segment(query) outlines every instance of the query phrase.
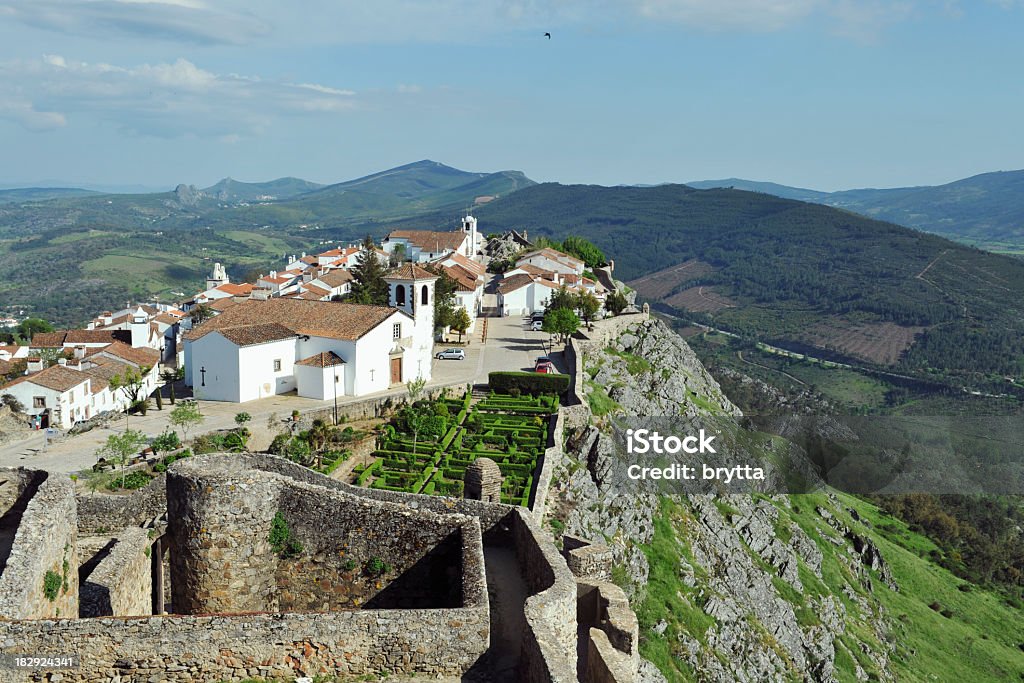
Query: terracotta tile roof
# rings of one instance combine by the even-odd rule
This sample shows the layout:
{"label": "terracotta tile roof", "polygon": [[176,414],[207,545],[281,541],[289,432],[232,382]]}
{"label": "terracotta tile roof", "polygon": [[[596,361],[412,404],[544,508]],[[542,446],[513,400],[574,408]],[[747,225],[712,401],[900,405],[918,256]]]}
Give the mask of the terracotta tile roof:
{"label": "terracotta tile roof", "polygon": [[297,362],[296,365],[308,366],[320,368],[332,367],[345,364],[344,360],[333,352],[330,351],[317,354],[304,359]]}
{"label": "terracotta tile roof", "polygon": [[463,268],[477,276],[481,276],[485,274],[486,268],[483,264],[458,253],[452,253],[446,257],[446,260],[451,260]]}
{"label": "terracotta tile roof", "polygon": [[300,273],[286,272],[272,276],[268,275],[260,278],[261,281],[277,284],[283,284],[291,281],[300,276]]}
{"label": "terracotta tile roof", "polygon": [[415,263],[408,262],[402,264],[386,273],[384,278],[389,279],[416,280],[431,279],[437,280],[438,276]]}
{"label": "terracotta tile roof", "polygon": [[254,285],[249,283],[226,283],[214,288],[218,291],[223,292],[232,296],[247,296],[254,289]]}
{"label": "terracotta tile roof", "polygon": [[131,332],[126,330],[62,330],[49,333],[38,333],[33,337],[30,347],[35,348],[59,348],[66,345],[81,344],[112,343],[118,341],[131,342]]}
{"label": "terracotta tile roof", "polygon": [[39,372],[18,378],[1,388],[6,388],[26,382],[60,392],[65,392],[75,388],[90,379],[89,375],[58,365],[54,365]]}
{"label": "terracotta tile roof", "polygon": [[319,280],[333,288],[340,287],[347,283],[352,281],[353,277],[350,271],[343,269],[335,269],[322,273],[318,278]]}
{"label": "terracotta tile roof", "polygon": [[516,266],[516,269],[524,271],[526,273],[548,279],[553,279],[555,276],[555,272],[541,268],[532,264],[525,263]]}
{"label": "terracotta tile roof", "polygon": [[387,235],[386,241],[401,239],[407,241],[412,245],[417,247],[422,251],[437,253],[445,251],[454,251],[460,248],[468,235],[460,231],[440,232],[421,230],[396,230]]}
{"label": "terracotta tile roof", "polygon": [[330,291],[317,286],[310,283],[303,286],[306,292],[313,294],[317,296],[317,298],[322,298],[330,294]]}
{"label": "terracotta tile roof", "polygon": [[473,274],[458,266],[442,266],[442,270],[456,283],[456,289],[459,291],[471,292],[476,290],[477,286],[477,279]]}
{"label": "terracotta tile roof", "polygon": [[497,291],[502,294],[506,294],[510,292],[515,291],[532,283],[533,279],[530,275],[523,273],[519,273],[502,279],[497,288]]}
{"label": "terracotta tile roof", "polygon": [[222,312],[231,307],[240,303],[237,299],[231,297],[212,300],[207,305],[208,307],[216,311]]}
{"label": "terracotta tile roof", "polygon": [[166,312],[161,314],[154,318],[154,322],[167,325],[174,325],[180,321],[181,317],[168,312]]}
{"label": "terracotta tile roof", "polygon": [[293,338],[297,335],[291,330],[283,325],[276,323],[267,323],[242,326],[216,330],[222,335],[237,346],[248,346]]}
{"label": "terracotta tile roof", "polygon": [[300,262],[311,265],[317,265],[319,262],[317,256],[308,255],[301,258]]}
{"label": "terracotta tile roof", "polygon": [[126,344],[117,342],[107,346],[90,350],[86,354],[87,358],[98,355],[112,356],[140,367],[153,367],[160,361],[160,354],[158,350],[146,347],[134,348]]}
{"label": "terracotta tile roof", "polygon": [[295,334],[305,334],[327,338],[353,340],[360,338],[399,310],[391,307],[376,306],[296,299],[274,298],[264,301],[250,301],[242,302],[198,326],[186,334],[185,338],[193,341],[201,338],[210,332],[257,325],[279,324]]}
{"label": "terracotta tile roof", "polygon": [[581,267],[585,264],[578,259],[562,252],[549,248],[544,248],[527,253],[520,257],[519,262],[532,257],[540,255],[575,268]]}

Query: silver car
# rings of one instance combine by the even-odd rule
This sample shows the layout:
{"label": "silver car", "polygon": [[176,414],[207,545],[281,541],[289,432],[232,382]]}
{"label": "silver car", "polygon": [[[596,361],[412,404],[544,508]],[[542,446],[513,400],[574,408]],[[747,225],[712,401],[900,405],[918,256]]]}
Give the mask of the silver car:
{"label": "silver car", "polygon": [[436,354],[436,358],[440,360],[465,360],[465,351],[461,349],[446,349]]}

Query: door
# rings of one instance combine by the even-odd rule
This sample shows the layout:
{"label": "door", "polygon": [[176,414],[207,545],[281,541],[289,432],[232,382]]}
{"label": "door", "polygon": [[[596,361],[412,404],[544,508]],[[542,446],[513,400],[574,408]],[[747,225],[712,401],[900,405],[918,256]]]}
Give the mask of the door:
{"label": "door", "polygon": [[390,380],[391,384],[399,384],[402,380],[402,357],[394,357],[390,359],[391,376]]}

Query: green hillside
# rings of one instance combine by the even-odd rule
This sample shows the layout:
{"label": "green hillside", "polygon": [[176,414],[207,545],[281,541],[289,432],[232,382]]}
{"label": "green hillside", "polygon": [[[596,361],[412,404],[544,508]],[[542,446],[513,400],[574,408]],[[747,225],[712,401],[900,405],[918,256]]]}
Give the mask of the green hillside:
{"label": "green hillside", "polygon": [[[908,372],[970,384],[1008,386],[1003,376],[1024,376],[1024,261],[967,247],[942,238],[827,207],[737,190],[698,190],[679,185],[638,188],[542,184],[478,209],[482,229],[488,233],[513,228],[556,238],[574,234],[588,238],[607,254],[615,254],[615,276],[627,282],[691,260],[701,265],[691,275],[675,276],[655,298],[694,318],[751,338],[829,353]],[[683,304],[678,295],[696,291],[706,299],[724,302],[708,311]],[[844,343],[859,336],[864,338],[864,350],[844,348]]]}
{"label": "green hillside", "polygon": [[16,188],[14,189],[0,189],[0,204],[45,201],[57,198],[79,197],[98,194],[89,190],[77,188]]}
{"label": "green hillside", "polygon": [[287,199],[322,188],[324,185],[292,177],[287,177],[265,182],[244,182],[235,180],[231,178],[225,178],[209,188],[205,188],[203,192],[221,201],[270,201]]}
{"label": "green hillside", "polygon": [[986,173],[942,185],[886,189],[857,189],[828,193],[776,184],[736,179],[693,182],[691,186],[703,189],[732,187],[771,194],[781,197],[820,203],[945,236],[955,240],[1000,252],[1024,254],[1024,170]]}

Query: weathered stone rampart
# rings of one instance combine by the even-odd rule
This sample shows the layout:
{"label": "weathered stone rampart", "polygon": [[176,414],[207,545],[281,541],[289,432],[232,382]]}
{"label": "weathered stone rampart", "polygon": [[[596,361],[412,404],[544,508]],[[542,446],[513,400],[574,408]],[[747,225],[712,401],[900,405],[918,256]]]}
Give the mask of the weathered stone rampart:
{"label": "weathered stone rampart", "polygon": [[152,560],[150,554],[151,541],[146,530],[136,527],[121,530],[103,557],[81,583],[80,592],[80,615],[84,617],[115,616],[140,616],[152,614]]}
{"label": "weathered stone rampart", "polygon": [[122,495],[100,494],[82,494],[78,496],[77,504],[79,533],[85,534],[100,533],[108,533],[129,526],[140,526],[154,519],[160,518],[166,513],[167,503],[165,475],[159,475],[144,487]]}
{"label": "weathered stone rampart", "polygon": [[60,476],[25,469],[0,469],[1,489],[10,485],[9,492],[2,494],[6,509],[1,510],[3,566],[0,576],[0,618],[29,619],[74,615],[78,614],[78,587],[76,542],[77,536],[77,521],[75,501],[71,481]]}

